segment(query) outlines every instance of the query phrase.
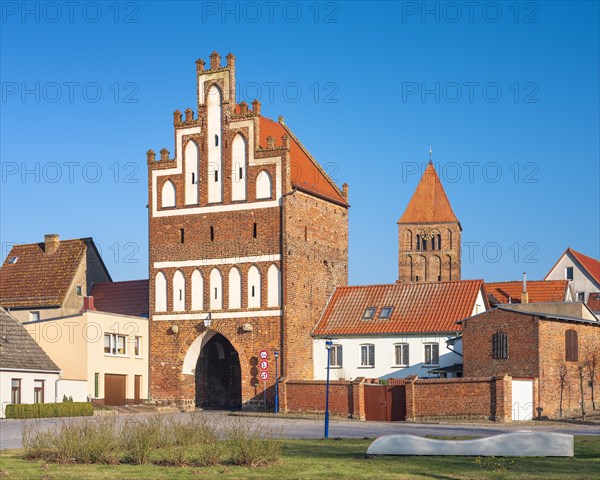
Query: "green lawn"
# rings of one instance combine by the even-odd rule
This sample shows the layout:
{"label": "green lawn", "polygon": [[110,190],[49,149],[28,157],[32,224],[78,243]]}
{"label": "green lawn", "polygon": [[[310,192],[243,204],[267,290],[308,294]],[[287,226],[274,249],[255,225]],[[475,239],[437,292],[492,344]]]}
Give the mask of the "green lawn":
{"label": "green lawn", "polygon": [[268,467],[250,468],[228,466],[197,468],[120,465],[60,465],[20,459],[18,451],[0,453],[0,478],[57,480],[62,479],[82,480],[87,479],[187,479],[191,478],[256,479],[362,478],[393,479],[413,478],[458,479],[585,479],[597,479],[600,471],[600,437],[588,437],[580,436],[575,438],[575,458],[497,458],[475,457],[391,457],[365,458],[365,452],[371,440],[283,440],[283,452],[279,462]]}

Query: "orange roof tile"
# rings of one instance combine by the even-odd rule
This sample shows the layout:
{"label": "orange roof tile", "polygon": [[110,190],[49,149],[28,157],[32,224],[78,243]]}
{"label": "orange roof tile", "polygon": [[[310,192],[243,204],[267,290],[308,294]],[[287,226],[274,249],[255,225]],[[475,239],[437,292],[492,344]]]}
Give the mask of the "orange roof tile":
{"label": "orange roof tile", "polygon": [[149,310],[149,280],[135,280],[131,281],[105,282],[95,283],[88,294],[94,298],[94,308],[99,311],[125,315],[138,316],[148,316]]}
{"label": "orange roof tile", "polygon": [[[450,332],[459,331],[461,327],[456,322],[472,315],[479,292],[483,290],[483,279],[462,281],[396,284],[361,286],[337,287],[322,316],[313,331],[314,336],[393,334],[426,332]],[[366,307],[376,307],[375,316],[370,320],[362,320]],[[379,319],[382,307],[394,307],[389,319]]]}
{"label": "orange roof tile", "polygon": [[[0,269],[0,305],[6,308],[49,307],[61,305],[71,285],[76,272],[86,251],[88,241],[93,243],[91,239],[75,239],[71,240],[61,240],[58,250],[51,255],[47,255],[44,250],[44,243],[24,244],[14,245]],[[10,264],[10,260],[16,257],[16,261]]]}
{"label": "orange roof tile", "polygon": [[459,222],[453,211],[437,173],[432,163],[430,161],[406,209],[398,222],[402,224],[413,223],[434,223]]}
{"label": "orange roof tile", "polygon": [[286,125],[272,120],[260,115],[260,136],[259,143],[262,148],[267,147],[267,137],[271,135],[278,143],[283,135],[287,135],[290,139],[291,175],[292,185],[301,190],[312,193],[344,206],[349,205],[339,189],[313,157],[308,152],[305,148]]}
{"label": "orange roof tile", "polygon": [[[531,303],[550,302],[564,302],[567,296],[568,280],[557,280],[549,281],[543,280],[535,281],[527,280],[528,301]],[[496,304],[521,303],[521,294],[523,289],[523,285],[522,281],[507,281],[505,282],[497,282],[485,283],[485,292],[493,296],[489,303]]]}

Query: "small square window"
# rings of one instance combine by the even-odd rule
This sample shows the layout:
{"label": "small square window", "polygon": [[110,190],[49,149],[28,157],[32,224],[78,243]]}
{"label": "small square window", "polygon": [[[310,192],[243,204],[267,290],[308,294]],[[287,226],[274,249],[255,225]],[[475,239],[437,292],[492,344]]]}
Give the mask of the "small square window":
{"label": "small square window", "polygon": [[375,313],[376,309],[375,307],[367,307],[363,315],[362,319],[365,320],[369,320],[373,318]]}
{"label": "small square window", "polygon": [[82,286],[80,285],[76,285],[76,293],[78,296],[82,296]]}
{"label": "small square window", "polygon": [[379,317],[381,319],[389,319],[393,310],[393,307],[383,307],[380,312]]}
{"label": "small square window", "polygon": [[39,321],[40,319],[40,312],[38,311],[31,311],[30,314],[30,321]]}
{"label": "small square window", "polygon": [[565,278],[568,280],[573,280],[574,276],[573,269],[573,267],[566,267],[565,270]]}
{"label": "small square window", "polygon": [[577,301],[582,302],[586,301],[585,300],[585,292],[578,292],[577,295]]}

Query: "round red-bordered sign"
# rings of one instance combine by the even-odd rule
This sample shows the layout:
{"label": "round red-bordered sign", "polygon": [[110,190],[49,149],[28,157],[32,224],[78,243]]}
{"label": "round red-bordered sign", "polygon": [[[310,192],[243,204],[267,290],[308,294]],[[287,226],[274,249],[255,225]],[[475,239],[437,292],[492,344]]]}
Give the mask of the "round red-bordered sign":
{"label": "round red-bordered sign", "polygon": [[261,371],[260,374],[260,378],[265,381],[268,379],[268,372],[266,371]]}
{"label": "round red-bordered sign", "polygon": [[268,362],[266,360],[262,360],[260,363],[260,366],[261,370],[267,370],[268,368]]}
{"label": "round red-bordered sign", "polygon": [[266,350],[261,350],[259,354],[259,357],[263,360],[267,359],[268,357],[268,351]]}

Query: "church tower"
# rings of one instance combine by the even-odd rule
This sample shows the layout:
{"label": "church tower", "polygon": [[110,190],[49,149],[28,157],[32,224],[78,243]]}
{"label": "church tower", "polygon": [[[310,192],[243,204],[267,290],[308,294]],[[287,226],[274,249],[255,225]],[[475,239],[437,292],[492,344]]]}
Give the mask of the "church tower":
{"label": "church tower", "polygon": [[454,213],[433,164],[430,160],[420,181],[405,211],[398,222],[399,262],[399,283],[418,282],[428,282],[460,280],[461,276],[461,225]]}

